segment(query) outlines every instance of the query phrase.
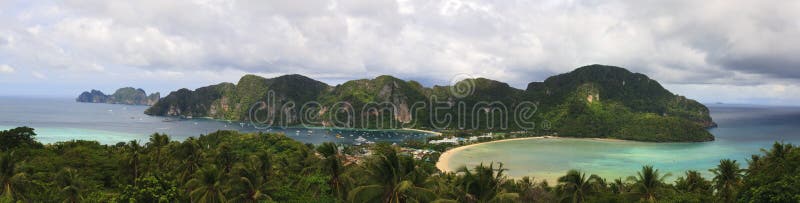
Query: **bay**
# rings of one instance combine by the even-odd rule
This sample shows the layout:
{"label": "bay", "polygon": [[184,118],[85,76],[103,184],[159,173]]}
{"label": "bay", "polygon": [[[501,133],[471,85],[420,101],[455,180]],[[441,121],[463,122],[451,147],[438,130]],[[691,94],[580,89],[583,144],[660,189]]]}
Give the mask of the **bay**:
{"label": "bay", "polygon": [[[330,129],[318,127],[297,127],[258,129],[248,123],[200,118],[184,119],[173,117],[151,116],[142,113],[149,107],[145,106],[95,103],[80,103],[71,98],[39,98],[17,97],[0,97],[0,129],[8,129],[21,126],[27,126],[35,129],[37,140],[43,143],[52,143],[73,140],[93,140],[105,144],[112,144],[134,140],[146,142],[150,135],[154,133],[165,133],[175,140],[183,140],[191,136],[196,137],[202,134],[207,134],[220,130],[235,130],[245,132],[266,132],[283,133],[299,142],[316,144],[324,142],[332,142],[344,144],[352,144],[360,135],[368,141],[398,143],[406,139],[423,139],[431,134],[414,131],[398,130],[388,130],[384,131],[345,129]],[[342,138],[336,138],[338,133]]]}
{"label": "bay", "polygon": [[471,146],[454,152],[446,162],[449,171],[462,166],[472,167],[481,163],[503,163],[505,168],[510,169],[506,173],[511,177],[531,176],[541,180],[549,180],[551,183],[571,169],[577,169],[590,174],[596,174],[609,180],[635,175],[643,165],[652,165],[663,173],[672,173],[667,179],[672,180],[684,175],[685,170],[697,170],[707,177],[712,176],[708,169],[715,167],[724,158],[736,160],[742,167],[746,167],[747,160],[753,154],[760,154],[760,148],[770,148],[775,141],[800,144],[800,108],[771,106],[708,104],[713,119],[718,123],[719,127],[710,130],[717,140],[709,142],[689,143],[651,143],[643,142],[561,138],[519,140],[489,143]]}

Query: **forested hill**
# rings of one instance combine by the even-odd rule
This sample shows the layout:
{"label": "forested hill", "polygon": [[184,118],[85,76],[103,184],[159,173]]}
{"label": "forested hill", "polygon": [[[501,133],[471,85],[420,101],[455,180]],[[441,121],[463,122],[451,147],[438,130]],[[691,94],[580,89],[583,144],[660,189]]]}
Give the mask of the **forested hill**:
{"label": "forested hill", "polygon": [[[529,132],[574,137],[603,137],[647,141],[708,141],[714,138],[705,128],[715,126],[706,107],[698,102],[672,93],[662,87],[658,82],[638,73],[633,73],[623,68],[600,65],[583,66],[571,72],[551,77],[542,82],[531,82],[525,90],[514,88],[505,83],[484,78],[466,79],[451,86],[425,87],[415,81],[408,81],[390,76],[380,76],[373,79],[353,80],[334,86],[300,75],[287,75],[269,79],[253,75],[245,75],[237,84],[225,83],[199,88],[195,90],[182,89],[169,94],[145,112],[151,115],[207,117],[232,120],[248,120],[250,108],[261,109],[264,105],[253,105],[266,100],[268,92],[273,92],[276,106],[295,103],[295,111],[269,109],[278,116],[273,120],[278,124],[291,125],[299,123],[301,113],[317,115],[322,118],[342,118],[343,114],[332,112],[328,109],[338,104],[345,104],[352,107],[354,117],[349,127],[364,128],[412,127],[416,128],[483,129],[516,131],[524,129],[515,123],[513,118],[517,117],[514,106],[524,103],[536,104],[536,113],[530,120],[539,124],[535,129],[526,128]],[[505,113],[478,111],[473,111],[476,105],[486,109],[492,106],[479,106],[496,101],[509,106]],[[395,111],[373,112],[364,106],[378,103],[394,105]],[[321,107],[310,114],[306,112],[298,112],[301,106],[310,101],[316,101]],[[429,109],[414,110],[417,102],[429,107],[447,107],[433,115]],[[437,123],[446,113],[451,113],[459,117],[448,123]],[[326,119],[320,119],[316,124],[325,126],[338,125]],[[470,109],[461,112],[457,109],[459,102]]]}
{"label": "forested hill", "polygon": [[571,72],[551,77],[542,82],[534,82],[529,84],[525,94],[525,99],[539,103],[540,117],[552,123],[555,131],[562,135],[581,137],[604,137],[648,141],[713,141],[713,136],[704,129],[716,126],[709,114],[708,108],[699,102],[672,93],[662,87],[658,82],[638,73],[633,73],[623,68],[600,65],[591,65],[579,68]]}

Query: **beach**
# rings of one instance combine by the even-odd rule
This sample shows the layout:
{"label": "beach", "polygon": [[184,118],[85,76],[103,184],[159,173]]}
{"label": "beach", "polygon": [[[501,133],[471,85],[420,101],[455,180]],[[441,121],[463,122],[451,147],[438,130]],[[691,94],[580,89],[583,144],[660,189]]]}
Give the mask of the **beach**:
{"label": "beach", "polygon": [[552,136],[535,136],[537,137],[532,137],[516,138],[497,140],[486,142],[477,143],[460,146],[446,151],[441,154],[435,166],[441,171],[446,172],[453,171],[449,165],[450,159],[453,155],[465,149],[473,147],[491,143],[504,142],[524,140],[541,139],[575,139],[596,140],[601,141],[624,142],[636,142],[634,141],[622,140],[618,139],[604,138],[575,138]]}
{"label": "beach", "polygon": [[444,172],[452,171],[449,165],[449,160],[453,154],[468,148],[471,147],[478,146],[490,143],[502,142],[520,140],[539,139],[543,139],[550,138],[550,136],[536,136],[538,137],[533,137],[517,138],[497,140],[472,144],[465,145],[454,148],[446,151],[441,154],[435,166],[440,170]]}

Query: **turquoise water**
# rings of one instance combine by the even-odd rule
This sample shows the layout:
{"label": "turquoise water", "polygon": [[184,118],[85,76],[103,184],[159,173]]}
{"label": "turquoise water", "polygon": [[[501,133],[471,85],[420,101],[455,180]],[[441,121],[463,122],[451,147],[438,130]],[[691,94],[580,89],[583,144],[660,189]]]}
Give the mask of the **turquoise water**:
{"label": "turquoise water", "polygon": [[761,148],[769,148],[776,140],[800,144],[800,107],[779,107],[736,105],[709,105],[712,117],[720,126],[709,131],[715,135],[716,141],[699,143],[650,143],[626,141],[611,141],[561,138],[524,140],[490,143],[467,148],[453,155],[447,164],[453,169],[462,166],[473,166],[481,163],[500,162],[509,170],[507,174],[512,177],[530,176],[540,179],[545,179],[551,182],[571,169],[578,169],[591,174],[596,174],[609,180],[634,175],[644,165],[649,164],[664,172],[673,174],[667,180],[673,180],[683,175],[685,170],[697,170],[709,176],[708,169],[715,167],[719,160],[725,158],[738,160],[744,168],[747,159],[753,154],[758,154]]}
{"label": "turquoise water", "polygon": [[[571,139],[541,139],[493,143],[468,148],[454,155],[448,164],[452,167],[477,165],[482,162],[503,162],[511,177],[531,176],[541,179],[553,180],[570,169],[578,169],[610,179],[632,175],[644,164],[651,164],[663,171],[673,173],[672,179],[682,175],[685,170],[693,169],[708,174],[707,169],[714,167],[721,158],[735,159],[744,164],[749,155],[759,153],[760,148],[769,147],[775,140],[800,144],[800,108],[738,105],[710,105],[712,116],[720,127],[709,130],[716,136],[716,141],[700,143],[651,143],[606,141]],[[22,98],[0,97],[0,129],[7,129],[19,126],[29,126],[36,129],[38,140],[44,143],[51,143],[76,139],[95,140],[106,145],[135,139],[145,141],[154,132],[165,133],[177,140],[221,130],[235,130],[252,132],[260,131],[246,124],[206,119],[179,119],[144,115],[145,106],[78,103],[68,98]],[[266,132],[281,132],[298,141],[309,143],[319,143],[327,141],[342,143],[352,143],[355,138],[362,136],[370,141],[400,142],[404,139],[421,139],[429,135],[417,132],[401,131],[369,131],[290,128],[262,130]],[[345,138],[334,138],[336,133],[342,134]]]}
{"label": "turquoise water", "polygon": [[[381,131],[339,130],[316,128],[287,128],[257,129],[247,123],[232,122],[200,118],[192,119],[183,119],[155,116],[150,116],[143,114],[147,106],[86,103],[79,103],[69,98],[38,98],[0,97],[0,129],[8,129],[20,126],[28,126],[34,128],[39,141],[45,143],[74,140],[94,140],[104,144],[111,144],[133,140],[147,141],[149,135],[157,132],[169,134],[173,140],[182,140],[192,136],[196,137],[202,134],[206,134],[219,130],[236,130],[246,132],[254,132],[259,131],[284,133],[291,138],[306,143],[334,142],[348,144],[353,143],[360,135],[369,141],[400,142],[406,139],[422,139],[430,134],[408,131]],[[341,134],[344,138],[336,138],[336,134]]]}

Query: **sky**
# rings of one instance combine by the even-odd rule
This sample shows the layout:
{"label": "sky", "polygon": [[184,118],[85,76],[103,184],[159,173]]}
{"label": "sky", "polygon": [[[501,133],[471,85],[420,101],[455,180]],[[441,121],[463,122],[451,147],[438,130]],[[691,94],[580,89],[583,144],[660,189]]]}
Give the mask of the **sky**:
{"label": "sky", "polygon": [[140,0],[134,1],[66,0],[56,1],[0,0],[0,95],[51,96],[76,96],[83,91],[97,89],[110,93],[120,87],[130,86],[166,93],[183,87],[192,89],[222,82],[236,82],[243,74],[255,74],[267,77],[298,73],[334,85],[348,80],[390,75],[409,80],[416,80],[427,86],[448,84],[457,76],[483,77],[506,82],[522,90],[530,83],[589,64],[615,65],[645,74],[658,81],[674,93],[708,103],[714,102],[797,105],[800,101],[800,1],[746,0],[587,1],[571,0],[540,1],[450,0],[375,0],[363,1],[341,0],[308,1],[298,0]]}

